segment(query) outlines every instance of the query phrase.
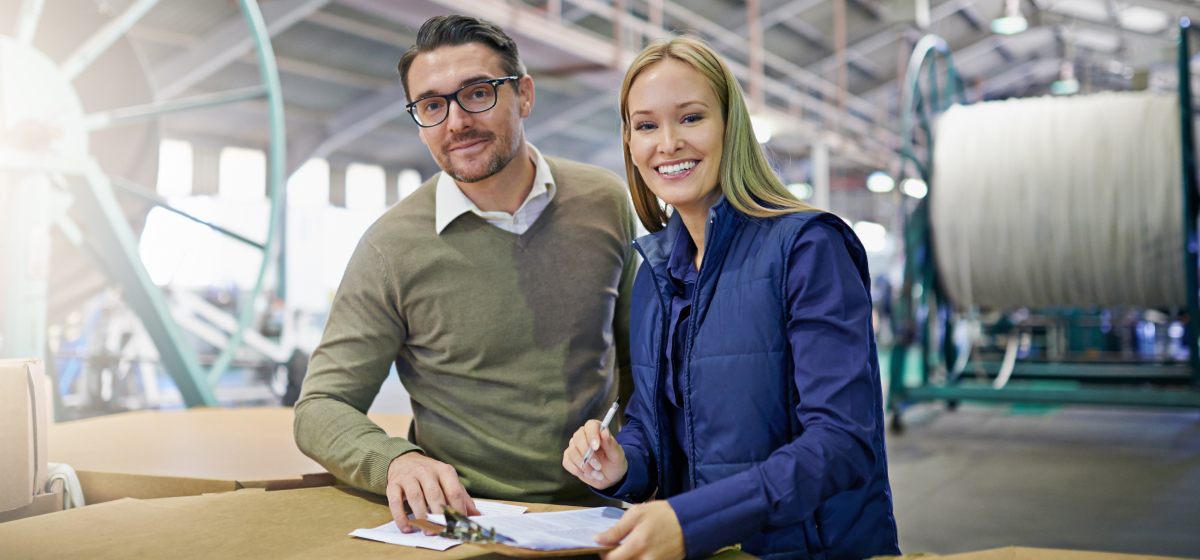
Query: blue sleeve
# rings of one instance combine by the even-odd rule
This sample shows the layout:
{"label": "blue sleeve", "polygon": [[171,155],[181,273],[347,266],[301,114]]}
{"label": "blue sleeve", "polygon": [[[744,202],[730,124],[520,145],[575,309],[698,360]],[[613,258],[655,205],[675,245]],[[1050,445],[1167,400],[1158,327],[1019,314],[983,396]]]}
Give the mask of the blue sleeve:
{"label": "blue sleeve", "polygon": [[641,420],[642,408],[636,392],[641,388],[635,388],[635,393],[626,411],[627,422],[615,438],[624,450],[628,468],[626,475],[622,480],[607,489],[602,490],[592,489],[599,495],[631,503],[639,503],[647,501],[657,489],[657,476],[652,480],[650,475],[658,475],[647,431]]}
{"label": "blue sleeve", "polygon": [[[640,503],[649,499],[657,489],[657,471],[652,446],[653,432],[646,426],[650,416],[643,399],[646,395],[650,395],[648,402],[653,402],[655,388],[641,385],[641,379],[648,377],[635,375],[633,392],[625,408],[625,424],[615,438],[622,445],[628,465],[628,471],[623,479],[607,489],[593,491],[602,496],[632,503]],[[631,301],[630,340],[631,344],[651,334],[642,332],[644,325],[642,321],[633,318],[645,317],[645,306],[657,304],[649,294],[653,289],[648,283],[653,282],[649,266],[640,266],[635,279]]]}
{"label": "blue sleeve", "polygon": [[[840,492],[861,487],[873,471],[876,458],[871,444],[876,422],[880,388],[873,381],[873,357],[871,353],[871,304],[864,279],[866,275],[865,257],[859,247],[836,229],[841,226],[813,220],[798,235],[791,249],[786,270],[786,326],[799,401],[795,412],[804,430],[798,438],[774,451],[766,460],[738,474],[668,500],[680,520],[689,556],[706,554],[733,543],[744,542],[770,525],[776,527],[791,525],[812,517],[820,503]],[[850,251],[862,262],[861,269]]]}

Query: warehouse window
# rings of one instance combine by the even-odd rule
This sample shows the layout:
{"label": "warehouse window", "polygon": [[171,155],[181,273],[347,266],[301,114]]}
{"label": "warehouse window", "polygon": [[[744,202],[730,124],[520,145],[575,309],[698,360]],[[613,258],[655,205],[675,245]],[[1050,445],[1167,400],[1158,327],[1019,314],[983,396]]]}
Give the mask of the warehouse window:
{"label": "warehouse window", "polygon": [[327,160],[318,158],[307,160],[288,180],[287,186],[288,192],[288,205],[296,207],[316,207],[323,208],[328,205],[330,185],[330,169]]}
{"label": "warehouse window", "polygon": [[419,188],[422,182],[420,174],[416,169],[404,169],[398,175],[398,195],[400,200],[405,199]]}
{"label": "warehouse window", "polygon": [[160,196],[167,197],[187,196],[192,193],[193,173],[193,151],[191,143],[181,140],[165,139],[160,142],[158,172],[156,186],[156,191]]}
{"label": "warehouse window", "polygon": [[266,197],[266,157],[264,151],[233,147],[226,147],[221,152],[219,162],[218,193],[221,198],[231,200],[258,200]]}
{"label": "warehouse window", "polygon": [[386,208],[386,179],[384,170],[381,166],[352,163],[346,168],[346,184],[345,207],[349,211],[377,216]]}

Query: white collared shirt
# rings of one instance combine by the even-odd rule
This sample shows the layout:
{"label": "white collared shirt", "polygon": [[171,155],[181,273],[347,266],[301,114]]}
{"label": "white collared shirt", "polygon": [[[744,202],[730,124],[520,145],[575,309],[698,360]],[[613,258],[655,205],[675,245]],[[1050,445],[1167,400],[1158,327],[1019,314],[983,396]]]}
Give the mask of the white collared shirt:
{"label": "white collared shirt", "polygon": [[439,235],[453,220],[465,213],[470,212],[482,217],[491,224],[504,230],[519,235],[525,233],[546,208],[552,199],[556,190],[554,179],[547,163],[538,150],[530,144],[529,146],[534,155],[536,171],[531,191],[519,209],[513,215],[500,211],[482,211],[465,195],[452,177],[444,171],[440,173],[435,196],[435,221],[436,231]]}

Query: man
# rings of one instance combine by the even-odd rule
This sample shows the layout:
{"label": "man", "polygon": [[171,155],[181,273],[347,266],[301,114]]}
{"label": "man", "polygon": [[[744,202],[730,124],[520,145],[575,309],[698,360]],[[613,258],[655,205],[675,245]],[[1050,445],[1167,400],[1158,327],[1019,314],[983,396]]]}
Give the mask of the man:
{"label": "man", "polygon": [[[589,419],[601,417],[618,394],[617,370],[622,394],[633,391],[628,362],[628,296],[634,273],[634,221],[624,183],[612,172],[543,155],[525,141],[522,123],[533,107],[536,92],[511,39],[495,24],[465,16],[440,16],[427,21],[398,66],[412,116],[442,172],[382,216],[362,237],[334,299],[321,345],[314,352],[295,415],[295,436],[299,448],[344,482],[387,496],[399,529],[410,532],[405,503],[420,519],[446,505],[475,514],[470,496],[544,503],[595,503],[598,498],[561,467],[561,454],[574,431]],[[414,422],[408,438],[390,437],[365,416],[393,362],[413,402]]]}

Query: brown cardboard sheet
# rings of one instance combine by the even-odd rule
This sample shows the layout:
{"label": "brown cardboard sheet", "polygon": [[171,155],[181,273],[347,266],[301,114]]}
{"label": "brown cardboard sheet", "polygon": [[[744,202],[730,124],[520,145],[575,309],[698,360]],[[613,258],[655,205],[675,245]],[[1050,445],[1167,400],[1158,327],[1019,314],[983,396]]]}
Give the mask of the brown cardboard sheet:
{"label": "brown cardboard sheet", "polygon": [[[53,492],[40,494],[32,497],[31,503],[25,506],[14,509],[8,511],[0,512],[0,523],[51,513],[62,511],[64,497],[62,488],[60,488]],[[0,550],[4,550],[1,545]]]}
{"label": "brown cardboard sheet", "polygon": [[[0,540],[6,560],[77,559],[102,560],[134,558],[210,559],[354,559],[455,560],[472,557],[493,560],[505,557],[475,544],[462,544],[443,552],[382,543],[348,536],[354,529],[376,527],[392,519],[384,498],[345,487],[324,487],[268,492],[256,488],[210,495],[149,500],[126,499],[0,524]],[[532,512],[561,511],[572,507],[522,503]],[[742,560],[754,558],[736,550],[719,555],[719,560]],[[587,556],[571,556],[575,560],[588,560]]]}
{"label": "brown cardboard sheet", "polygon": [[[126,499],[0,524],[0,538],[6,559],[87,558],[97,560],[133,558],[327,559],[332,558],[376,559],[452,560],[489,554],[487,550],[467,543],[443,552],[397,546],[348,536],[354,529],[376,527],[392,519],[384,498],[340,486],[267,492],[256,489],[200,496],[147,500]],[[571,508],[538,504],[524,504],[532,511],[553,511]]]}
{"label": "brown cardboard sheet", "polygon": [[[354,529],[376,527],[392,519],[384,497],[344,487],[326,487],[267,492],[257,488],[199,496],[146,500],[125,499],[0,524],[0,542],[5,560],[165,558],[293,559],[297,560],[338,558],[373,559],[452,560],[471,557],[498,559],[503,557],[477,545],[464,544],[443,552],[397,546],[347,536]],[[1163,557],[1010,547],[948,556],[916,555],[902,558],[926,560],[1168,560]],[[540,504],[525,504],[531,512],[558,511],[573,508]],[[738,560],[754,558],[739,551],[728,551],[718,556],[719,560]]]}
{"label": "brown cardboard sheet", "polygon": [[[318,464],[301,453],[295,444],[292,431],[293,409],[282,407],[233,408],[199,408],[173,412],[139,411],[55,424],[50,427],[49,461],[71,465],[79,476],[86,503],[93,504],[124,498],[146,499],[197,495],[248,488],[284,489],[334,485],[337,481]],[[369,415],[372,420],[392,436],[407,436],[411,416],[406,415]]]}

